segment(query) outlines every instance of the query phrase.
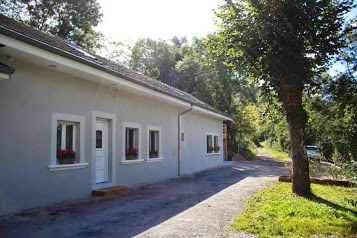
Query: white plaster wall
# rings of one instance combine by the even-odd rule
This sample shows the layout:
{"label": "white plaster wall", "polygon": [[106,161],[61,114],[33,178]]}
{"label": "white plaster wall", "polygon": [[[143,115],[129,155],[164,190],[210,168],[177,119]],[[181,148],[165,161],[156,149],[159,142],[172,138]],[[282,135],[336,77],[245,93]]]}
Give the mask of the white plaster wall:
{"label": "white plaster wall", "polygon": [[[78,198],[90,195],[93,187],[92,140],[92,112],[97,111],[116,115],[115,147],[116,153],[116,179],[112,182],[116,185],[132,186],[160,180],[177,176],[177,115],[183,110],[164,103],[145,98],[101,84],[97,84],[46,68],[16,60],[10,64],[17,70],[10,80],[0,81],[0,193],[0,214],[66,200]],[[85,159],[89,164],[88,168],[62,171],[48,171],[48,165],[50,164],[51,122],[53,112],[85,116]],[[220,140],[222,140],[222,121],[197,114],[193,112],[184,116],[183,125],[185,133],[185,140],[182,145],[182,173],[190,173],[222,164],[223,160],[222,155],[206,156],[205,131],[220,133]],[[145,157],[147,146],[147,126],[157,126],[161,127],[163,161],[157,162],[125,165],[121,163],[123,151],[123,122],[137,123],[141,125],[141,154]]]}
{"label": "white plaster wall", "polygon": [[[188,113],[183,116],[182,125],[182,129],[184,133],[185,140],[181,144],[182,149],[181,164],[181,168],[182,174],[187,174],[213,167],[219,166],[223,165],[223,139],[222,135],[223,131],[222,127],[222,121],[217,119],[207,117],[203,115],[195,113]],[[212,155],[207,155],[206,146],[206,132],[218,134],[219,138],[219,144],[221,148],[220,153]]]}

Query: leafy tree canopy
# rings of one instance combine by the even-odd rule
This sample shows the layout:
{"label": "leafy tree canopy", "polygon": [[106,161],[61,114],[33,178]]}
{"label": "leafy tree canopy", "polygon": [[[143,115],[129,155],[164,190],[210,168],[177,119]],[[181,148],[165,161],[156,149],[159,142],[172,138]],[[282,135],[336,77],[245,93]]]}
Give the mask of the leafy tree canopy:
{"label": "leafy tree canopy", "polygon": [[150,77],[161,81],[172,86],[173,84],[172,78],[170,74],[172,68],[175,65],[174,56],[171,45],[162,40],[156,41],[152,39],[148,38],[146,39],[139,39],[134,45],[131,50],[131,58],[129,62],[129,67],[146,75]]}
{"label": "leafy tree canopy", "polygon": [[257,81],[264,82],[265,86],[276,91],[286,113],[289,126],[293,164],[293,191],[300,195],[310,194],[309,167],[304,148],[305,128],[307,117],[302,105],[302,98],[305,85],[311,83],[314,75],[330,62],[332,56],[337,53],[339,48],[345,46],[343,27],[344,23],[344,16],[353,6],[353,0],[334,1],[328,0],[237,0],[226,0],[226,4],[222,5],[216,13],[220,30],[215,38],[211,40],[210,47],[217,55],[242,73]]}
{"label": "leafy tree canopy", "polygon": [[66,39],[90,50],[94,50],[99,47],[97,41],[102,35],[94,31],[93,27],[98,25],[102,17],[99,3],[95,0],[69,0],[65,1],[59,0],[1,0],[0,7],[0,11],[1,13],[17,20],[21,20],[30,25],[41,30],[47,31],[53,34]]}

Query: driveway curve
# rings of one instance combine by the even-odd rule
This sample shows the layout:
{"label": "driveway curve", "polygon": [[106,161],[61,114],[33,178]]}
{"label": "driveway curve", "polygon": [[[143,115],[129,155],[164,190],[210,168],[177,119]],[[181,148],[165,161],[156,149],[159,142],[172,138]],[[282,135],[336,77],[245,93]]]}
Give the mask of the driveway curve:
{"label": "driveway curve", "polygon": [[187,176],[171,179],[132,189],[126,193],[102,198],[90,198],[32,209],[16,214],[0,217],[0,237],[128,237],[252,237],[248,234],[232,232],[229,227],[236,215],[244,209],[245,200],[259,189],[265,186],[268,181],[276,180],[277,176],[288,173],[282,161],[275,160],[263,157],[253,161],[227,162],[224,166],[208,170]]}

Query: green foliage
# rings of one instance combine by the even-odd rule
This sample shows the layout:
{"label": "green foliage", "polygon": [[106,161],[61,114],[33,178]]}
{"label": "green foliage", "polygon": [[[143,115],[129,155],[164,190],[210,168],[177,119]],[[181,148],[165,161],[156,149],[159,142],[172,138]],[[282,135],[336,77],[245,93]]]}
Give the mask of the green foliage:
{"label": "green foliage", "polygon": [[[318,145],[324,157],[329,161],[333,161],[332,155],[339,159],[336,160],[337,164],[352,160],[357,160],[357,150],[356,146],[357,140],[357,110],[354,110],[353,101],[341,103],[338,98],[325,99],[329,94],[325,95],[308,98],[305,101],[306,108],[309,113],[309,118],[307,126],[307,143]],[[354,97],[357,99],[357,93]]]}
{"label": "green foliage", "polygon": [[225,4],[220,7],[216,14],[219,19],[218,24],[220,28],[216,38],[212,38],[210,45],[211,50],[229,64],[233,66],[240,72],[253,80],[262,84],[265,89],[273,90],[277,95],[285,111],[289,127],[292,158],[296,167],[293,176],[293,190],[298,194],[310,194],[310,189],[308,178],[308,163],[304,149],[305,126],[307,119],[306,113],[302,106],[302,96],[305,85],[312,84],[313,76],[327,65],[331,58],[345,43],[343,35],[344,14],[352,8],[353,0],[337,1],[324,0],[316,1],[286,0],[274,0],[270,1],[262,0],[241,0],[237,1],[227,0]]}
{"label": "green foliage", "polygon": [[102,16],[99,3],[95,0],[70,0],[66,1],[56,0],[6,0],[1,1],[0,8],[1,13],[17,20],[23,21],[32,26],[41,30],[47,31],[53,34],[66,39],[92,51],[99,48],[98,41],[102,36],[102,35],[94,31],[93,27],[98,25]]}
{"label": "green foliage", "polygon": [[[228,151],[237,151],[237,143],[240,141],[250,140],[256,136],[256,129],[257,109],[255,105],[254,106],[256,90],[245,78],[241,77],[232,69],[216,58],[209,50],[206,44],[206,40],[194,38],[191,44],[188,44],[186,38],[172,37],[171,44],[164,41],[157,41],[150,39],[141,39],[135,43],[131,50],[131,55],[129,55],[129,66],[133,69],[153,78],[169,84],[193,95],[199,99],[215,107],[221,111],[234,117],[234,122],[228,123]],[[122,45],[119,45],[118,52],[123,52]],[[117,59],[114,54],[113,60]]]}
{"label": "green foliage", "polygon": [[272,155],[272,157],[279,159],[287,160],[291,159],[287,153],[283,151],[276,149],[272,148],[267,141],[263,142],[260,144],[263,145],[263,149]]}
{"label": "green foliage", "polygon": [[[347,43],[346,47],[340,49],[339,54],[337,59],[342,65],[346,66],[346,73],[350,79],[350,80],[356,84],[357,70],[357,20],[356,16],[354,16],[347,26],[345,31],[345,35],[344,36]],[[347,95],[349,94],[348,92]]]}
{"label": "green foliage", "polygon": [[174,84],[173,80],[171,76],[171,70],[175,65],[174,57],[173,46],[169,44],[162,40],[156,41],[152,39],[148,38],[146,39],[140,39],[136,42],[132,48],[131,58],[129,62],[129,67],[145,75],[163,82],[170,85]]}
{"label": "green foliage", "polygon": [[328,0],[316,1],[286,0],[288,1],[274,0],[269,2],[262,0],[245,0],[235,1],[229,0],[215,12],[220,21],[216,23],[221,27],[217,40],[211,42],[212,49],[220,56],[250,77],[257,79],[267,80],[278,92],[286,90],[280,86],[287,84],[291,85],[309,82],[315,70],[328,63],[332,55],[336,53],[338,49],[344,45],[342,30],[344,21],[342,16],[352,8],[353,1],[332,1]]}
{"label": "green foliage", "polygon": [[256,159],[256,154],[257,156],[258,151],[256,147],[253,143],[249,142],[242,142],[244,143],[240,143],[240,153],[244,159],[248,160],[252,160]]}
{"label": "green foliage", "polygon": [[108,39],[102,38],[100,44],[103,45],[102,52],[101,52],[105,58],[107,58],[114,62],[124,66],[129,67],[129,62],[131,58],[131,48],[129,45],[119,41],[113,41]]}
{"label": "green foliage", "polygon": [[256,193],[253,197],[248,200],[247,207],[243,213],[237,217],[232,227],[237,230],[243,230],[250,233],[256,234],[260,237],[325,237],[329,236],[338,237],[354,237],[357,233],[357,211],[353,203],[357,198],[357,189],[313,184],[312,189],[314,195],[308,198],[300,197],[292,194],[289,184],[285,183],[277,183]]}
{"label": "green foliage", "polygon": [[259,112],[260,110],[259,116],[257,121],[258,127],[258,136],[261,141],[266,141],[266,146],[277,150],[284,151],[290,151],[290,138],[288,124],[284,117],[284,114],[281,107],[281,104],[273,93],[269,94],[260,94],[258,97]]}

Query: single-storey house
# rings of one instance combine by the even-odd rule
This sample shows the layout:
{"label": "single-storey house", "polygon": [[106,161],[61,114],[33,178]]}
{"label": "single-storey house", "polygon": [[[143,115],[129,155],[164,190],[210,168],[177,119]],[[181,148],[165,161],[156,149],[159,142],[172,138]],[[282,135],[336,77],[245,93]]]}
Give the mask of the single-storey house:
{"label": "single-storey house", "polygon": [[129,187],[161,180],[195,172],[223,164],[223,122],[232,118],[189,94],[112,62],[97,55],[92,54],[65,40],[4,16],[0,15],[0,162],[0,215],[52,203],[89,196],[93,190],[121,185]]}

